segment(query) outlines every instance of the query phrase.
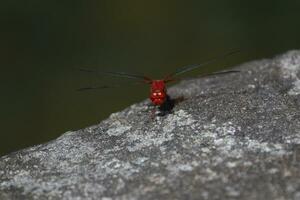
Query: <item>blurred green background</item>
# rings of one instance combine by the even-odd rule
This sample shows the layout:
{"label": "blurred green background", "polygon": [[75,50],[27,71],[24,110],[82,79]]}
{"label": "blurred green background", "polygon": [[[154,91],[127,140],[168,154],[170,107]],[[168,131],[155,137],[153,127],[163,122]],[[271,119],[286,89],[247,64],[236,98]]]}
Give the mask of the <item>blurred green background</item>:
{"label": "blurred green background", "polygon": [[[75,67],[87,67],[145,74],[158,78],[183,65],[198,63],[227,52],[233,49],[242,49],[243,52],[209,66],[205,70],[218,70],[225,66],[233,66],[250,60],[270,57],[288,50],[300,48],[300,1],[261,1],[257,0],[247,1],[234,0],[218,1],[205,1],[193,0],[187,1],[169,0],[161,1],[153,0],[149,1],[129,0],[118,1],[108,0],[43,0],[2,0],[0,4],[1,25],[0,40],[1,91],[0,106],[1,129],[0,156],[15,150],[54,139],[66,131],[75,130],[98,123],[110,114],[147,98],[149,88],[145,86],[133,86],[86,92],[77,92],[76,89],[84,86],[120,83],[125,85],[131,80],[120,80],[110,77],[103,77],[79,72]],[[197,75],[202,71],[198,70],[188,75]]]}

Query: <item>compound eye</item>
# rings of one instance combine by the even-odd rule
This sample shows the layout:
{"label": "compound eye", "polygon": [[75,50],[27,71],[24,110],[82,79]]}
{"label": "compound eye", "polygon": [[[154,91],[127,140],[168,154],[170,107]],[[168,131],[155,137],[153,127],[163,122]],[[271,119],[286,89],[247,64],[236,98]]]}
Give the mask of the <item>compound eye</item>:
{"label": "compound eye", "polygon": [[163,93],[159,92],[156,94],[160,95]]}
{"label": "compound eye", "polygon": [[153,93],[153,96],[156,96],[157,94],[158,93]]}

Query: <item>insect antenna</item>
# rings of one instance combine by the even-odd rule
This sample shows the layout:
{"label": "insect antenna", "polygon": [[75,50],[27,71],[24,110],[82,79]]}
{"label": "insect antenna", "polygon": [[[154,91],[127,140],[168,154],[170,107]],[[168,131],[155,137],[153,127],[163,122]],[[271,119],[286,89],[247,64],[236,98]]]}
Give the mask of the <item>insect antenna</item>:
{"label": "insect antenna", "polygon": [[214,58],[203,63],[197,64],[187,65],[177,69],[176,71],[166,76],[164,80],[168,81],[172,81],[174,77],[187,72],[193,70],[207,65],[215,62],[221,59],[226,57],[240,52],[240,50],[235,50],[217,57]]}

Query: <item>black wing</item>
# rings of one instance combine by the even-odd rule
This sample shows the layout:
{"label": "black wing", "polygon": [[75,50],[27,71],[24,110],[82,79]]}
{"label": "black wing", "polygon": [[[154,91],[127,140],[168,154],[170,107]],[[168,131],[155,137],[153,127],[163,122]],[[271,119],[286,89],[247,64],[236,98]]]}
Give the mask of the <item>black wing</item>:
{"label": "black wing", "polygon": [[199,68],[217,61],[218,60],[234,54],[240,52],[239,50],[235,50],[237,51],[233,51],[220,56],[214,58],[203,63],[199,64],[195,64],[184,66],[178,69],[174,72],[170,74],[166,77],[171,78],[173,78],[171,77],[177,76],[186,72]]}

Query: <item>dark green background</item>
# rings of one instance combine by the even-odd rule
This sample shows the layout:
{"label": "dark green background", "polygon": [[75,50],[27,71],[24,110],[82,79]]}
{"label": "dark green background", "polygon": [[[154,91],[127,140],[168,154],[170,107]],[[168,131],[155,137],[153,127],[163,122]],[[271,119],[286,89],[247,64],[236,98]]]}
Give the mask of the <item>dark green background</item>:
{"label": "dark green background", "polygon": [[[100,77],[76,71],[74,67],[86,67],[97,68],[146,74],[158,78],[183,65],[201,62],[234,49],[242,49],[242,53],[208,66],[205,70],[216,70],[228,66],[233,66],[249,60],[264,58],[300,47],[300,1],[265,1],[257,0],[247,1],[235,0],[217,1],[135,0],[109,1],[95,0],[2,0],[0,4],[1,26],[0,38],[1,94],[0,102],[1,108],[1,129],[0,155],[56,138],[65,131],[79,129],[99,122],[107,116],[147,97],[149,88],[145,86],[132,86],[89,92],[76,92],[77,88],[94,84],[110,84],[131,82],[108,77]],[[187,75],[198,75],[201,69]]]}

